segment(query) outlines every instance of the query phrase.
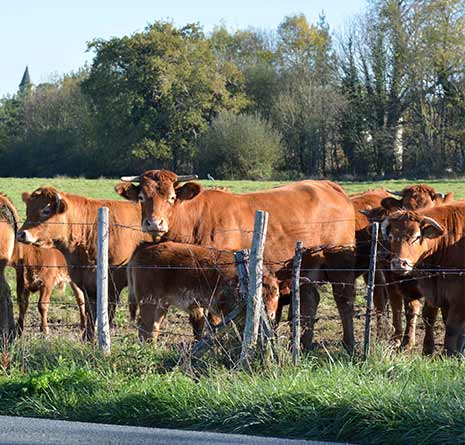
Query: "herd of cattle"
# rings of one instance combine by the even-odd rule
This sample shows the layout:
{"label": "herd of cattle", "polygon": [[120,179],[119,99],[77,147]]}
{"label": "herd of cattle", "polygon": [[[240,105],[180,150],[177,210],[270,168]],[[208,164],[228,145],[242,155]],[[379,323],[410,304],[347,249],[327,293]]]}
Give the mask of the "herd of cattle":
{"label": "herd of cattle", "polygon": [[[53,287],[60,283],[70,282],[79,306],[83,335],[90,341],[94,336],[96,309],[97,212],[100,207],[108,207],[110,215],[109,252],[110,278],[109,282],[110,322],[114,320],[114,310],[122,288],[129,286],[129,308],[132,321],[137,318],[140,339],[156,340],[169,306],[175,306],[189,313],[195,337],[200,338],[206,315],[214,325],[238,302],[238,280],[232,252],[250,247],[256,209],[270,213],[264,256],[265,268],[263,297],[268,315],[278,324],[283,306],[288,300],[291,264],[297,239],[303,242],[301,302],[302,343],[305,349],[311,347],[319,300],[318,283],[330,282],[342,324],[344,346],[351,352],[355,345],[353,322],[356,279],[367,271],[370,253],[371,222],[380,221],[381,232],[374,302],[379,326],[389,301],[392,308],[394,341],[406,347],[414,346],[415,324],[421,308],[420,299],[424,299],[423,314],[425,325],[424,353],[434,351],[434,324],[440,308],[446,327],[444,347],[449,355],[458,351],[465,328],[465,233],[465,201],[454,201],[452,194],[441,195],[428,185],[413,185],[398,193],[379,189],[350,196],[335,182],[306,180],[259,192],[234,194],[226,190],[204,188],[189,177],[182,177],[166,170],[150,170],[138,176],[124,177],[114,190],[127,200],[96,200],[59,191],[52,187],[43,187],[22,195],[26,206],[26,222],[19,228],[17,211],[6,195],[0,195],[0,219],[6,223],[0,234],[0,255],[3,263],[16,268],[19,310],[18,331],[22,331],[30,292],[40,291],[39,306],[42,330],[47,332],[47,311]],[[405,332],[401,328],[404,307],[407,320]]]}

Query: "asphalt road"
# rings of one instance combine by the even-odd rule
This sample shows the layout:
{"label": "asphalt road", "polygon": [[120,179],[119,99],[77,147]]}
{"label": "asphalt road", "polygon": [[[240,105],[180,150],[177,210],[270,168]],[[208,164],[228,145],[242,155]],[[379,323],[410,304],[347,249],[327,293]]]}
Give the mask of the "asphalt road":
{"label": "asphalt road", "polygon": [[75,445],[79,444],[92,445],[144,445],[148,444],[155,445],[181,445],[194,444],[211,445],[215,444],[224,445],[309,445],[323,444],[323,442],[318,442],[257,437],[251,436],[163,429],[73,422],[30,418],[0,416],[0,445],[46,445],[50,444]]}

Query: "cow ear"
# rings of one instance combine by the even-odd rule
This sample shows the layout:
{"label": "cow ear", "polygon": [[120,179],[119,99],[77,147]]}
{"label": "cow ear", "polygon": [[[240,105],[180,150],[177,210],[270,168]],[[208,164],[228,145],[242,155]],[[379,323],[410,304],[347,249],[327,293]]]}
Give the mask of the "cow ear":
{"label": "cow ear", "polygon": [[450,192],[446,194],[443,200],[443,203],[445,204],[452,203],[450,202],[454,201],[454,192]]}
{"label": "cow ear", "polygon": [[197,183],[193,182],[187,182],[187,183],[180,187],[175,189],[177,199],[182,200],[188,200],[192,199],[200,193],[203,189],[201,185]]}
{"label": "cow ear", "polygon": [[128,200],[137,202],[139,201],[138,196],[139,195],[140,187],[133,184],[129,182],[119,182],[114,188],[115,192],[121,196]]}
{"label": "cow ear", "polygon": [[433,220],[432,222],[428,221],[422,221],[420,228],[422,237],[425,238],[431,239],[436,238],[441,236],[445,233],[445,229],[435,221]]}
{"label": "cow ear", "polygon": [[381,202],[382,207],[388,210],[398,210],[402,208],[402,199],[398,199],[390,197],[386,197],[388,198],[384,198]]}
{"label": "cow ear", "polygon": [[27,192],[23,192],[22,194],[22,198],[23,202],[27,204],[28,200],[30,199],[31,193]]}
{"label": "cow ear", "polygon": [[58,195],[57,200],[57,208],[56,213],[58,213],[58,214],[66,212],[68,208],[68,206],[67,202],[62,196]]}

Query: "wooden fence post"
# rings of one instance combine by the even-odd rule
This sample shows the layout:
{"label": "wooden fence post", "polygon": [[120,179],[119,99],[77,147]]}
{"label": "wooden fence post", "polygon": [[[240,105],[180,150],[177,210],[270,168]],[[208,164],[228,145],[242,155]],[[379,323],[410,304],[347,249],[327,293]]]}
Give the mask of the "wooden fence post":
{"label": "wooden fence post", "polygon": [[250,359],[253,349],[257,342],[263,303],[262,292],[263,262],[263,256],[268,220],[268,213],[263,211],[257,211],[255,217],[254,230],[252,244],[249,272],[249,278],[247,298],[246,324],[245,324],[240,361],[241,365],[246,369],[250,370]]}
{"label": "wooden fence post", "polygon": [[248,289],[249,275],[249,271],[250,249],[242,249],[242,250],[235,252],[234,256],[237,269],[240,287],[239,290],[240,296],[243,301],[246,301]]}
{"label": "wooden fence post", "polygon": [[215,332],[209,334],[198,341],[194,346],[192,350],[193,357],[200,358],[204,353],[214,345],[214,337],[223,334],[232,322],[242,318],[246,303],[247,296],[249,268],[248,264],[250,252],[247,248],[239,251],[235,252],[234,256],[238,274],[240,289],[239,287],[240,300],[237,306],[228,314],[227,314],[219,325],[215,327]]}
{"label": "wooden fence post", "polygon": [[373,309],[373,296],[375,284],[375,278],[377,254],[378,235],[379,229],[379,222],[372,223],[371,243],[370,262],[368,279],[367,294],[367,298],[365,322],[364,351],[365,358],[368,355],[370,346],[371,328],[371,317]]}
{"label": "wooden fence post", "polygon": [[13,311],[13,307],[10,288],[6,280],[4,267],[0,272],[0,353],[5,351],[14,339],[15,335],[15,324]]}
{"label": "wooden fence post", "polygon": [[300,321],[300,273],[302,258],[303,243],[301,241],[297,241],[295,251],[292,269],[292,349],[293,365],[298,366],[300,359],[300,338],[301,334]]}
{"label": "wooden fence post", "polygon": [[99,349],[104,353],[110,353],[110,335],[108,309],[108,253],[109,231],[109,208],[103,207],[98,209],[98,247],[97,270],[97,310],[98,332],[98,337]]}

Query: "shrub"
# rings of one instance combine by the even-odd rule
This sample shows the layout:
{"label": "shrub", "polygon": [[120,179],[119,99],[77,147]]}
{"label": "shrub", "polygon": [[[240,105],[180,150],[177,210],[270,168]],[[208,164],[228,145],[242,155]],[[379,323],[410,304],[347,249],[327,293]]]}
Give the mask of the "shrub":
{"label": "shrub", "polygon": [[199,141],[199,151],[197,159],[197,169],[202,176],[209,174],[222,179],[266,179],[272,176],[274,165],[282,150],[280,133],[272,128],[270,124],[255,114],[236,114],[227,111],[220,113],[212,122],[210,126]]}

